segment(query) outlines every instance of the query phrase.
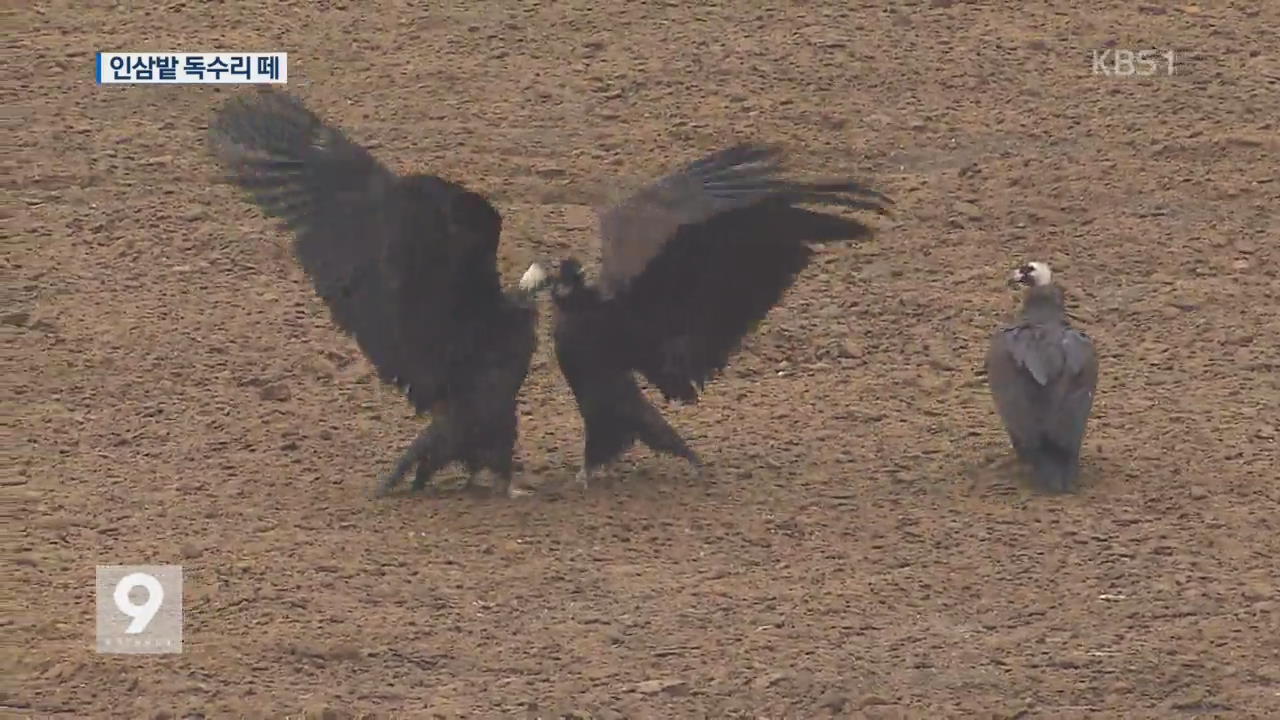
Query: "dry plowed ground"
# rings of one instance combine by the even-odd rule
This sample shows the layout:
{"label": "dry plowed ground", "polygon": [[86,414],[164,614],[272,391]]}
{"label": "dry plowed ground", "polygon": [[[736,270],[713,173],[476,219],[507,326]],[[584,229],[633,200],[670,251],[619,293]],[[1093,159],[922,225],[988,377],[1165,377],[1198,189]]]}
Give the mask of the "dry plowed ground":
{"label": "dry plowed ground", "polygon": [[[997,2],[592,3],[226,2],[34,2],[7,10],[4,365],[11,454],[6,471],[5,717],[36,718],[941,718],[1280,718],[1280,484],[1277,480],[1280,190],[1280,4],[1266,3]],[[682,464],[639,450],[583,495],[569,484],[580,458],[581,427],[546,334],[522,396],[521,478],[542,492],[514,503],[461,496],[366,498],[374,480],[421,425],[336,329],[288,252],[288,238],[216,177],[202,139],[211,112],[234,88],[94,86],[94,50],[288,50],[292,90],[398,170],[429,169],[489,193],[506,218],[501,270],[512,284],[529,261],[577,252],[594,263],[592,195],[614,183],[655,174],[741,137],[783,141],[812,173],[855,172],[894,196],[898,212],[871,242],[826,250],[697,406],[666,409],[713,470],[700,482]],[[1015,306],[1004,280],[1015,262],[1049,260],[1100,351],[1102,378],[1078,496],[1037,497],[1002,463],[1008,448],[979,373],[988,334]],[[93,568],[100,563],[183,564],[186,647],[181,655],[96,655]],[[1174,50],[1174,74],[1123,78],[1093,73],[1093,48]]]}

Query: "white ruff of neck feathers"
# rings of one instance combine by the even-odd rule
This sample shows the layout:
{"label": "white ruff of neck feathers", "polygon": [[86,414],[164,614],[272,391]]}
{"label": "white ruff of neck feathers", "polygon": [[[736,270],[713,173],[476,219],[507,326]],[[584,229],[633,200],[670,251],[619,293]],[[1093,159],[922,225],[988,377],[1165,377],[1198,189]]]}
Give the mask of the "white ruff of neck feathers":
{"label": "white ruff of neck feathers", "polygon": [[538,263],[532,263],[522,276],[519,282],[519,287],[523,290],[527,291],[537,289],[546,281],[548,276],[545,270]]}

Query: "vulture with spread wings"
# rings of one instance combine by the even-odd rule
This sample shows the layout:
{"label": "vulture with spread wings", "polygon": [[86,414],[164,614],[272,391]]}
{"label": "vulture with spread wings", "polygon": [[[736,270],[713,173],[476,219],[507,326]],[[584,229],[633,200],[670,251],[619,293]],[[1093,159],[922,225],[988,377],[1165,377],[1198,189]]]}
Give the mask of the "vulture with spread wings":
{"label": "vulture with spread wings", "polygon": [[585,428],[584,462],[576,479],[585,486],[593,473],[625,452],[638,439],[654,450],[686,459],[701,473],[701,459],[643,395],[633,373],[638,372],[669,401],[695,403],[705,383],[723,370],[740,346],[808,265],[813,252],[809,244],[869,237],[870,228],[854,220],[796,206],[805,204],[841,206],[887,214],[891,199],[850,180],[811,183],[780,179],[782,152],[776,147],[744,143],[715,152],[655,181],[619,203],[599,212],[602,264],[599,284],[587,285],[579,262],[571,257],[561,260],[553,273],[534,263],[520,282],[527,291],[550,286],[555,320],[554,338],[557,361],[573,393]]}
{"label": "vulture with spread wings", "polygon": [[1015,269],[1012,281],[1027,287],[1018,321],[996,331],[992,337],[985,363],[991,393],[1018,459],[1029,464],[1041,489],[1063,493],[1073,488],[1079,469],[1079,457],[1098,381],[1098,364],[1093,343],[1087,335],[1069,326],[1062,289],[1052,282],[1050,267],[1042,262],[1030,262]]}
{"label": "vulture with spread wings", "polygon": [[456,460],[466,466],[472,477],[485,470],[496,474],[495,490],[509,491],[517,423],[517,398],[536,346],[536,309],[531,292],[503,292],[496,264],[502,217],[486,198],[452,181],[428,174],[396,175],[368,152],[285,92],[270,90],[233,97],[218,110],[209,128],[210,148],[234,182],[268,215],[278,217],[294,235],[294,253],[339,328],[351,336],[383,381],[400,389],[418,414],[430,412],[431,421],[378,484],[376,495],[384,494],[416,465],[415,489],[423,488],[435,472]]}

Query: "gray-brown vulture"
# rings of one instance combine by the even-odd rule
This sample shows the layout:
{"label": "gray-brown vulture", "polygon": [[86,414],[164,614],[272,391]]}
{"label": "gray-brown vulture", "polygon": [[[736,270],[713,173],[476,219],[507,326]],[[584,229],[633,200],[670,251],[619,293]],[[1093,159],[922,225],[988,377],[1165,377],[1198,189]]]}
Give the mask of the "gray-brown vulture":
{"label": "gray-brown vulture", "polygon": [[994,403],[1018,458],[1030,466],[1038,486],[1048,492],[1066,492],[1074,489],[1079,472],[1079,457],[1097,386],[1098,368],[1094,346],[1089,337],[1069,325],[1062,288],[1052,282],[1051,270],[1045,262],[1030,262],[1015,269],[1012,280],[1026,288],[1018,321],[994,332],[986,359],[987,376]]}
{"label": "gray-brown vulture", "polygon": [[426,174],[398,175],[284,91],[268,90],[234,96],[217,111],[209,129],[210,148],[230,177],[266,214],[279,218],[294,235],[294,253],[339,328],[351,335],[383,381],[401,390],[418,415],[430,411],[431,421],[381,479],[374,494],[384,494],[416,464],[415,489],[422,489],[436,471],[457,460],[473,474],[486,469],[498,477],[494,489],[508,490],[517,431],[517,398],[536,346],[536,309],[531,292],[504,292],[495,264],[503,219],[486,198],[444,178]]}
{"label": "gray-brown vulture", "polygon": [[640,440],[656,451],[687,459],[701,474],[701,460],[642,393],[633,373],[639,373],[669,401],[695,403],[705,383],[724,369],[746,335],[757,326],[811,261],[810,244],[869,237],[871,229],[856,220],[797,207],[804,204],[841,206],[887,214],[891,199],[848,179],[825,182],[798,182],[778,177],[783,153],[774,146],[741,144],[717,151],[655,180],[613,206],[599,211],[602,264],[599,283],[587,284],[580,263],[571,256],[560,261],[554,273],[532,264],[521,284],[528,290],[550,285],[553,301],[555,353],[561,370],[574,395],[585,429],[584,461],[576,479],[585,486],[592,474]]}

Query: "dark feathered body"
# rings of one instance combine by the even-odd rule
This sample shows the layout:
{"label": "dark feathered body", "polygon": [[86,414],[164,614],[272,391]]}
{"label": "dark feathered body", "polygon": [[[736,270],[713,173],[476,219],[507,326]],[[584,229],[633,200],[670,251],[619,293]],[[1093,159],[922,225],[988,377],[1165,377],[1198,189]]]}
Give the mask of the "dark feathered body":
{"label": "dark feathered body", "polygon": [[584,424],[584,476],[620,455],[638,439],[656,450],[685,458],[698,466],[701,462],[642,393],[632,374],[632,351],[637,339],[631,334],[619,307],[603,301],[595,288],[580,287],[570,294],[557,298],[554,308],[554,339],[557,362],[572,391]]}
{"label": "dark feathered body", "polygon": [[[526,370],[535,344],[536,307],[526,293],[503,293],[495,267],[502,218],[484,198],[444,179],[418,175],[401,180],[399,206],[405,209],[401,230],[391,236],[383,261],[383,281],[391,290],[394,307],[388,308],[388,318],[396,318],[397,345],[403,348],[406,363],[399,375],[410,401],[420,413],[441,402],[454,402],[489,385],[477,382],[477,376],[490,366]],[[515,358],[515,364],[501,359],[508,356]]]}
{"label": "dark feathered body", "polygon": [[847,181],[819,184],[791,183],[773,177],[775,150],[748,145],[717,152],[657,181],[601,216],[604,264],[600,287],[587,287],[575,260],[565,260],[554,283],[556,355],[583,417],[586,433],[585,474],[614,458],[638,439],[657,450],[701,463],[641,392],[633,373],[638,373],[658,388],[665,399],[694,403],[705,384],[724,369],[747,335],[753,331],[811,261],[810,244],[869,236],[869,229],[857,221],[795,207],[803,202],[882,210],[887,198]]}
{"label": "dark feathered body", "polygon": [[508,477],[516,432],[516,398],[536,345],[536,310],[528,293],[503,293],[495,265],[502,223],[500,214],[485,198],[450,180],[423,174],[398,176],[286,93],[270,91],[233,98],[219,111],[210,129],[211,148],[239,186],[267,213],[281,218],[294,233],[294,253],[339,327],[353,337],[382,380],[403,390],[417,413],[431,412],[434,423],[421,434],[383,483],[387,488],[416,462],[420,487],[436,469],[457,459],[474,471],[485,467]]}
{"label": "dark feathered body", "polygon": [[1019,459],[1031,466],[1038,485],[1047,491],[1064,492],[1073,487],[1079,473],[1079,456],[1097,385],[1098,368],[1093,342],[1083,333],[1070,327],[1066,316],[1062,291],[1056,284],[1028,288],[1019,320],[1010,326],[999,329],[992,338],[986,360],[988,381],[996,407]]}

